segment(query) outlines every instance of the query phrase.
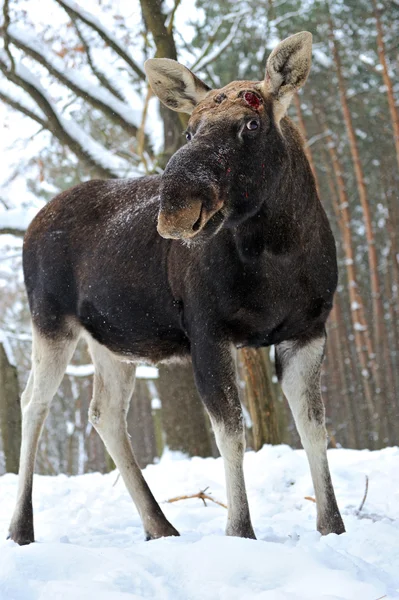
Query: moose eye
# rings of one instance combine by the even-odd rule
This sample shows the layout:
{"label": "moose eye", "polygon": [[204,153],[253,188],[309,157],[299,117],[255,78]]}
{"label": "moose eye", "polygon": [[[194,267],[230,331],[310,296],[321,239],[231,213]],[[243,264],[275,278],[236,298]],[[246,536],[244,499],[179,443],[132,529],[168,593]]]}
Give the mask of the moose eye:
{"label": "moose eye", "polygon": [[187,141],[191,141],[192,137],[192,134],[190,132],[186,132],[185,135]]}
{"label": "moose eye", "polygon": [[246,127],[247,129],[252,131],[258,129],[259,125],[258,121],[254,119],[252,120],[251,120],[246,123]]}

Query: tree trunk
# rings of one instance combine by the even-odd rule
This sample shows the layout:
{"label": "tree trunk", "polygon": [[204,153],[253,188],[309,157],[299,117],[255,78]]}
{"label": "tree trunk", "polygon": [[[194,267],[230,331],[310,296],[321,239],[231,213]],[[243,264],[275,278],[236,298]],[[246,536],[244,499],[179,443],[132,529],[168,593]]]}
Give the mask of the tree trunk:
{"label": "tree trunk", "polygon": [[[356,414],[354,410],[354,398],[349,396],[346,383],[345,362],[345,356],[348,354],[342,346],[347,343],[345,338],[340,338],[340,328],[339,324],[340,318],[340,305],[338,295],[336,295],[333,309],[329,321],[329,333],[327,341],[332,357],[336,364],[336,368],[338,373],[336,392],[337,396],[336,400],[338,404],[343,405],[344,409],[343,411],[345,422],[345,440],[340,440],[338,433],[336,437],[339,442],[347,447],[355,448],[359,447],[359,443],[355,427],[356,421]],[[334,398],[331,399],[327,407],[327,413],[331,410],[330,407],[335,406]]]}
{"label": "tree trunk", "polygon": [[143,468],[154,461],[154,458],[158,455],[157,451],[152,411],[152,400],[147,380],[143,379],[136,379],[136,383],[127,418],[128,430],[131,436],[133,450],[140,467]]}
{"label": "tree trunk", "polygon": [[[141,9],[144,21],[146,26],[151,33],[156,47],[156,57],[177,60],[177,52],[173,34],[173,21],[167,28],[165,24],[167,15],[162,12],[162,0],[140,0]],[[186,125],[188,120],[186,115],[176,113],[160,104],[160,113],[163,121],[164,129],[164,145],[162,154],[159,156],[158,163],[161,168],[164,168],[170,157],[183,145],[184,139],[182,133]]]}
{"label": "tree trunk", "polygon": [[272,369],[267,349],[243,348],[240,352],[240,360],[243,379],[245,383],[243,400],[245,405],[249,412],[252,423],[252,448],[257,451],[265,444],[277,444],[281,443],[281,439],[278,414],[276,409],[277,403],[277,388],[272,381]]}
{"label": "tree trunk", "polygon": [[162,422],[165,439],[165,444],[170,450],[182,452],[191,456],[200,456],[205,457],[214,455],[211,440],[209,422],[195,386],[192,365],[188,363],[183,365],[161,365],[159,369],[159,378],[156,383],[162,405]]}
{"label": "tree trunk", "polygon": [[394,137],[394,141],[398,166],[399,168],[399,113],[396,106],[392,82],[389,74],[386,57],[383,32],[377,0],[373,0],[374,10],[374,15],[376,20],[377,38],[377,50],[380,63],[382,67],[382,73],[383,79],[386,89],[387,96],[393,131]]}
{"label": "tree trunk", "polygon": [[[334,305],[328,324],[328,328],[331,333],[327,338],[327,369],[323,369],[322,373],[329,384],[327,388],[328,394],[325,400],[326,410],[327,417],[331,415],[331,419],[334,424],[339,422],[339,405],[345,406],[344,417],[348,421],[345,434],[351,440],[350,445],[355,448],[357,443],[352,420],[347,418],[351,411],[350,401],[347,394],[345,379],[344,365],[340,348],[342,342],[339,338],[336,305]],[[305,122],[303,117],[299,95],[295,92],[294,100],[297,116],[299,129],[305,141],[307,140],[307,134]],[[338,222],[341,226],[339,212],[337,209],[336,192],[332,178],[331,178],[328,165],[326,165],[327,169],[328,184],[330,189],[331,202]],[[305,145],[305,153],[309,162],[315,181],[318,193],[320,193],[320,184],[317,173],[314,159],[310,148]],[[335,394],[336,398],[335,401],[329,402]],[[334,434],[334,446],[336,442],[337,434]]]}
{"label": "tree trunk", "polygon": [[[307,133],[305,124],[302,113],[300,98],[297,92],[294,95],[294,105],[295,105],[298,122],[297,123],[299,129],[305,141],[307,141]],[[320,188],[315,164],[311,150],[309,146],[305,143],[304,151],[307,158],[313,174],[315,181],[317,192],[319,193]]]}
{"label": "tree trunk", "polygon": [[361,369],[363,387],[370,421],[370,425],[375,422],[375,409],[373,393],[367,374],[370,366],[377,388],[379,385],[379,374],[374,357],[374,353],[366,321],[363,301],[358,290],[357,278],[351,233],[349,206],[349,202],[343,177],[342,170],[336,150],[334,141],[328,130],[327,126],[323,124],[326,135],[327,146],[338,190],[339,206],[331,188],[331,196],[333,207],[342,236],[349,297],[350,303],[350,313],[355,341],[356,351]]}
{"label": "tree trunk", "polygon": [[160,104],[160,112],[164,128],[164,140],[162,152],[158,155],[157,160],[158,166],[164,169],[171,156],[183,145],[184,139],[183,132],[187,124],[188,119],[185,120],[185,116],[172,111],[161,103]]}
{"label": "tree trunk", "polygon": [[374,345],[378,347],[382,339],[383,317],[383,311],[378,271],[378,261],[373,228],[366,186],[355,133],[349,108],[346,89],[338,46],[334,31],[334,27],[331,14],[329,18],[330,31],[329,35],[332,45],[334,62],[336,69],[341,106],[349,142],[350,150],[355,173],[359,197],[363,212],[363,217],[365,226],[367,243],[372,297],[373,315]]}
{"label": "tree trunk", "polygon": [[6,472],[18,473],[19,463],[19,456],[21,441],[21,413],[17,372],[16,367],[9,362],[4,346],[0,342],[0,431],[5,459],[5,464]]}

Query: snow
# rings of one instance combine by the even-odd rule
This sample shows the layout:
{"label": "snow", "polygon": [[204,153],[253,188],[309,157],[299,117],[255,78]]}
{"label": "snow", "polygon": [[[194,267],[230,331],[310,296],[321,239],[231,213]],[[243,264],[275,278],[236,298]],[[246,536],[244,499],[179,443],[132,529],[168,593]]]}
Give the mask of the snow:
{"label": "snow", "polygon": [[[32,168],[27,166],[31,157],[38,155],[43,146],[49,139],[47,132],[39,132],[39,125],[26,117],[9,109],[0,101],[0,158],[1,162],[0,181],[0,198],[10,207],[23,207],[38,206],[41,202],[28,190],[27,179],[31,174]],[[0,211],[4,203],[0,202]],[[23,103],[22,99],[14,98]]]}
{"label": "snow", "polygon": [[[24,208],[18,208],[6,210],[0,207],[0,228],[8,229],[12,229],[24,231],[27,229],[30,223],[39,211],[41,207],[40,206],[23,209]],[[42,206],[45,205],[43,201]]]}
{"label": "snow", "polygon": [[[71,376],[78,377],[86,377],[94,374],[94,368],[93,364],[79,365],[73,365],[69,364],[66,370],[66,374]],[[136,370],[136,378],[145,379],[157,379],[159,375],[158,368],[145,365],[139,365]]]}
{"label": "snow", "polygon": [[151,406],[152,410],[159,410],[162,408],[162,404],[160,399],[155,397],[154,396],[151,400]]}
{"label": "snow", "polygon": [[94,374],[94,367],[92,364],[80,365],[73,365],[69,364],[66,370],[66,375],[72,376],[75,377],[86,377]]}
{"label": "snow", "polygon": [[358,136],[359,137],[364,140],[365,139],[367,138],[367,133],[363,131],[358,128],[355,131]]}
{"label": "snow", "polygon": [[114,155],[111,151],[105,149],[103,146],[82,130],[80,126],[69,119],[57,115],[63,127],[73,139],[77,141],[86,152],[98,163],[119,177],[124,177],[138,175],[142,174],[138,169],[134,169],[127,161]]}
{"label": "snow", "polygon": [[[75,70],[66,68],[64,61],[59,58],[50,52],[45,45],[37,41],[33,35],[30,35],[28,30],[21,29],[15,26],[10,26],[9,31],[10,35],[25,46],[43,57],[46,62],[52,69],[54,73],[58,73],[60,77],[74,87],[79,89],[84,93],[98,101],[106,105],[130,124],[134,126],[138,126],[141,118],[141,111],[134,111],[126,104],[117,99],[106,89],[93,84],[93,81],[87,80],[87,78]],[[139,98],[139,106],[141,107],[142,102]]]}
{"label": "snow", "polygon": [[[73,0],[62,0],[62,4],[70,8],[79,14],[82,19],[88,23],[92,24],[97,30],[103,32],[106,37],[117,47],[118,47],[121,53],[128,57],[131,63],[135,63],[128,50],[124,47],[111,30],[106,28],[100,20],[94,15],[86,10],[78,3]],[[140,67],[138,64],[137,66],[139,69]]]}
{"label": "snow", "polygon": [[23,64],[20,62],[15,64],[15,72],[21,78],[39,91],[52,108],[57,119],[69,136],[79,143],[83,150],[106,169],[118,176],[124,176],[137,174],[137,170],[132,169],[131,165],[121,158],[115,156],[112,152],[105,149],[104,147],[85,132],[72,120],[66,118],[60,114],[54,105],[50,96],[44,88],[39,78]]}
{"label": "snow", "polygon": [[213,51],[209,53],[205,51],[204,55],[198,60],[194,64],[191,68],[199,71],[204,70],[207,65],[211,63],[218,58],[225,49],[229,47],[234,40],[237,34],[241,19],[237,19],[233,24],[228,35],[227,35],[225,39],[220,45],[215,47]]}
{"label": "snow", "polygon": [[[155,52],[154,48],[143,49],[142,38],[142,16],[139,2],[118,2],[114,7],[111,2],[105,5],[97,0],[66,0],[60,4],[52,0],[21,0],[12,6],[12,20],[10,31],[26,45],[43,55],[48,62],[66,78],[71,80],[74,84],[106,104],[115,112],[133,125],[140,125],[147,84],[132,73],[132,67],[100,39],[91,26],[79,21],[81,33],[90,47],[91,58],[95,65],[121,94],[124,101],[119,100],[99,85],[81,52],[63,54],[63,50],[78,48],[80,43],[62,4],[79,12],[83,19],[93,25],[116,44],[122,54],[140,70],[146,58]],[[33,195],[27,188],[27,179],[37,182],[40,172],[38,157],[53,143],[50,133],[27,117],[23,116],[0,101],[0,155],[5,155],[0,176],[0,198],[10,206],[17,205],[21,202],[34,201]],[[22,61],[26,67],[33,68],[28,81],[37,86],[49,101],[66,130],[97,162],[120,177],[143,175],[144,170],[134,166],[129,158],[132,152],[128,142],[106,139],[103,145],[101,139],[90,137],[89,127],[79,128],[74,125],[74,112],[80,109],[81,103],[54,77],[32,59],[24,57]],[[175,23],[182,40],[177,40],[180,61],[188,65],[192,64],[195,54],[184,47],[195,35],[195,28],[191,22],[197,15],[203,15],[205,11],[197,9],[189,0],[182,0],[175,16]],[[163,145],[163,127],[158,108],[159,102],[154,99],[151,103],[145,128],[155,152],[160,152]],[[27,108],[43,119],[43,113],[29,95],[3,77],[0,82],[0,92]],[[25,54],[12,45],[18,71],[22,76],[20,58]],[[40,191],[44,190],[45,182],[40,182]],[[175,2],[169,0],[170,10]],[[73,160],[72,153],[68,153],[69,159]]]}
{"label": "snow", "polygon": [[331,68],[333,64],[333,60],[328,56],[319,48],[317,46],[313,46],[313,51],[312,49],[313,56],[315,61],[321,65],[323,67],[327,68]]}
{"label": "snow", "polygon": [[11,83],[5,78],[0,80],[0,91],[3,95],[17,103],[32,113],[36,115],[39,119],[46,120],[46,117],[36,104],[25,91]]}
{"label": "snow", "polygon": [[141,365],[137,367],[136,372],[136,378],[147,379],[156,379],[159,377],[159,373],[157,368],[152,366],[145,365]]}
{"label": "snow", "polygon": [[[249,500],[258,541],[224,537],[226,509],[210,502],[205,506],[197,499],[161,504],[167,517],[180,531],[181,537],[144,542],[140,520],[121,479],[116,482],[116,472],[101,476],[97,473],[73,477],[35,477],[34,502],[37,543],[21,548],[10,541],[0,541],[0,600],[9,600],[130,600],[149,598],[167,600],[354,600],[399,599],[399,448],[389,448],[375,452],[338,449],[328,451],[338,499],[347,527],[347,534],[322,537],[315,531],[315,504],[303,498],[314,494],[304,452],[284,446],[265,446],[259,453],[248,452],[244,458]],[[215,499],[225,502],[223,466],[220,458],[174,460],[168,453],[157,465],[149,465],[143,473],[159,501],[180,495],[196,493],[208,485]],[[0,478],[0,539],[4,540],[16,493],[17,476],[8,474]],[[368,496],[361,513],[356,514],[364,493],[366,474],[369,478]]]}

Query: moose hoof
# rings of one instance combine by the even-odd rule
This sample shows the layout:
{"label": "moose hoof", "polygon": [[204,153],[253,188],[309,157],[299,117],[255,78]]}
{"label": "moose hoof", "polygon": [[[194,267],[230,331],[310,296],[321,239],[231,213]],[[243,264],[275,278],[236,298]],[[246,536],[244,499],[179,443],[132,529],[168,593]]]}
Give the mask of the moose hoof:
{"label": "moose hoof", "polygon": [[226,530],[226,535],[229,536],[245,538],[252,539],[257,539],[254,532],[251,522],[247,523],[241,523],[237,525],[228,524]]}
{"label": "moose hoof", "polygon": [[151,532],[147,530],[145,532],[145,540],[148,541],[165,537],[176,536],[180,536],[179,532],[168,522],[168,525],[163,526],[158,529],[155,529]]}
{"label": "moose hoof", "polygon": [[342,519],[339,513],[336,513],[326,520],[321,522],[317,522],[317,529],[323,536],[332,533],[339,535],[346,532],[345,527]]}
{"label": "moose hoof", "polygon": [[33,527],[15,527],[11,526],[7,538],[12,540],[19,545],[27,545],[34,542],[34,534]]}

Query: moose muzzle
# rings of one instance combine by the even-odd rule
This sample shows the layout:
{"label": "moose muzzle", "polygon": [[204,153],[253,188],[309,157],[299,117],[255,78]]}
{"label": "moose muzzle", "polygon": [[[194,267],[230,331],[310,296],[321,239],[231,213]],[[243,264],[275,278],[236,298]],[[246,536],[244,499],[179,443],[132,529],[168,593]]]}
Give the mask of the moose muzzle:
{"label": "moose muzzle", "polygon": [[179,150],[170,160],[163,174],[160,189],[160,206],[157,229],[159,234],[164,238],[179,239],[191,239],[200,233],[209,221],[223,206],[220,190],[220,174],[215,166],[205,153],[200,151],[202,147],[192,148],[193,144],[190,148],[186,147]]}
{"label": "moose muzzle", "polygon": [[[222,208],[223,202],[218,202],[210,209],[205,207],[205,202],[200,199],[191,199],[186,207],[171,211],[166,210],[161,208],[158,217],[158,222],[157,229],[159,234],[165,238],[176,239],[190,239],[197,235],[205,226],[212,216]],[[210,203],[207,200],[206,204]]]}

